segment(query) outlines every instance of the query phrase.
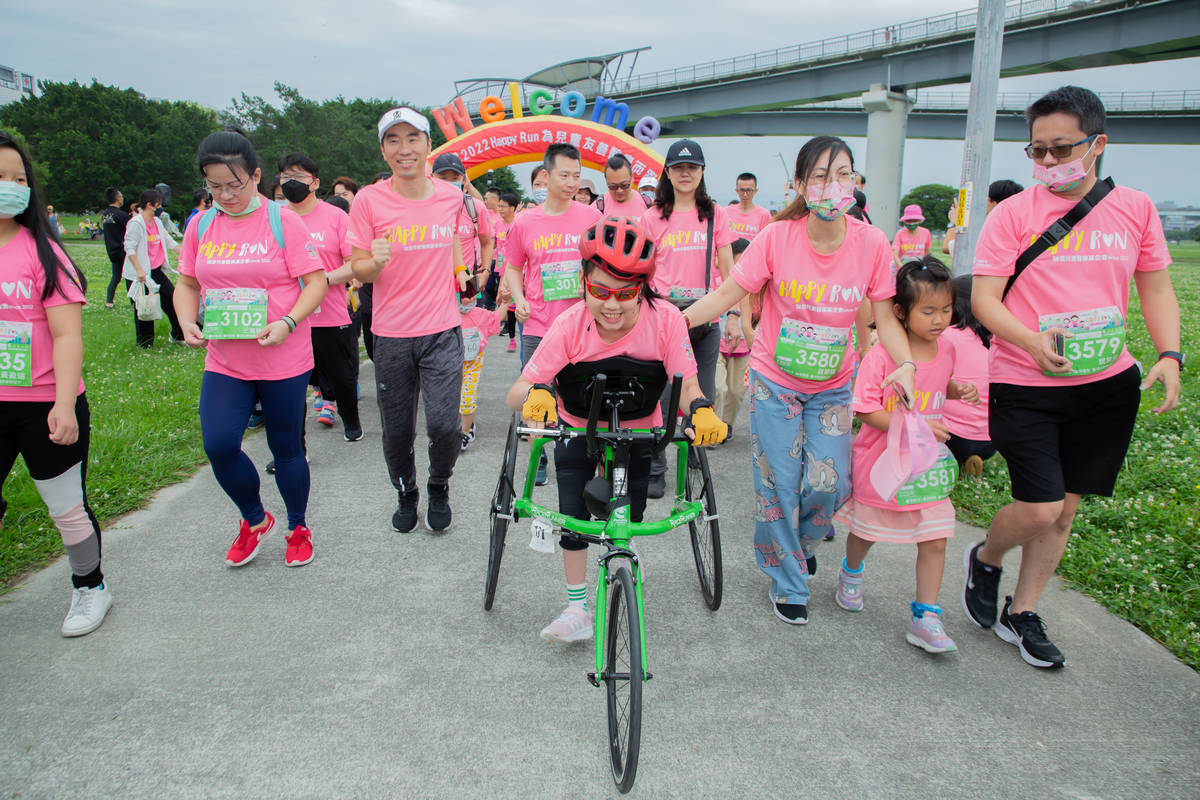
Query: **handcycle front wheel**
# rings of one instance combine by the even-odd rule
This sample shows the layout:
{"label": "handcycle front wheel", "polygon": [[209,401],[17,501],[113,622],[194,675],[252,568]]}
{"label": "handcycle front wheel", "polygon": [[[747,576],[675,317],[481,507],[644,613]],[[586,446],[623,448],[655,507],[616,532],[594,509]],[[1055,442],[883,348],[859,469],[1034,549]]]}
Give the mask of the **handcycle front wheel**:
{"label": "handcycle front wheel", "polygon": [[690,539],[702,595],[707,606],[714,611],[721,607],[723,580],[721,548],[714,489],[707,454],[703,448],[691,447],[688,454],[685,487],[685,496],[688,501],[698,501],[702,503],[702,514],[689,523]]}
{"label": "handcycle front wheel", "polygon": [[628,792],[635,780],[640,748],[641,709],[643,676],[640,629],[633,578],[627,565],[621,564],[612,576],[605,639],[605,656],[602,676],[606,690],[610,761],[614,780],[620,793]]}
{"label": "handcycle front wheel", "polygon": [[490,536],[484,600],[484,610],[491,610],[493,604],[498,581],[499,570],[505,544],[507,527],[513,515],[514,479],[517,448],[517,427],[519,423],[519,414],[514,412],[507,435],[498,483],[493,496],[489,515],[490,521]]}

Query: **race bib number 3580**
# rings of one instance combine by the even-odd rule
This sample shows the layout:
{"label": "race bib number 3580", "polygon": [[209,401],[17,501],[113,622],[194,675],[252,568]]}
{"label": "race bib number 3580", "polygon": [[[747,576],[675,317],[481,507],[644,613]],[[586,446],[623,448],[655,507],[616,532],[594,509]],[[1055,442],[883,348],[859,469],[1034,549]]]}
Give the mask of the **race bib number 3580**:
{"label": "race bib number 3580", "polygon": [[207,340],[255,339],[267,324],[267,294],[266,289],[236,288],[206,290],[204,301],[204,335]]}

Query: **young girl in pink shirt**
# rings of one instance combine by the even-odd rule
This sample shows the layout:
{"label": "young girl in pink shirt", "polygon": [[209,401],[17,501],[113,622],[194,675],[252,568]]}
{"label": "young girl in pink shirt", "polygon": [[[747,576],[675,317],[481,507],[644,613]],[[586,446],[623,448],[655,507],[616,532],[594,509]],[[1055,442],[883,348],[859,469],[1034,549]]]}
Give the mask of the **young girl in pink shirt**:
{"label": "young girl in pink shirt", "polygon": [[[684,422],[685,431],[692,430],[694,445],[702,446],[719,442],[727,432],[700,391],[687,326],[682,314],[648,286],[654,270],[653,246],[639,222],[629,218],[606,218],[596,221],[584,235],[580,245],[584,302],[571,306],[555,318],[507,396],[507,405],[535,423],[556,424],[559,418],[572,427],[585,427],[587,422],[564,411],[551,389],[559,372],[569,364],[595,362],[619,356],[662,362],[668,375],[679,373],[684,377],[679,408],[688,409]],[[544,640],[567,643],[591,639],[594,629],[587,613],[586,544],[565,531],[561,538],[569,606],[540,633]],[[589,457],[585,439],[559,440],[554,457],[560,512],[579,518],[590,518],[583,494],[585,483],[596,474],[596,459]],[[651,456],[649,446],[634,447],[628,469],[630,519],[640,522],[646,505]],[[662,425],[662,413],[657,407],[650,417],[621,421],[622,427],[645,428]]]}
{"label": "young girl in pink shirt", "polygon": [[501,320],[507,315],[507,307],[500,303],[493,311],[476,305],[475,296],[466,297],[459,293],[459,309],[461,316],[463,347],[462,380],[460,406],[462,440],[460,449],[465,451],[468,445],[476,437],[474,420],[478,405],[478,388],[488,339],[500,332]]}
{"label": "young girl in pink shirt", "polygon": [[[862,581],[866,554],[875,542],[917,543],[916,596],[910,607],[912,616],[906,641],[933,654],[956,650],[955,642],[945,634],[937,601],[943,572],[946,539],[954,535],[954,509],[948,497],[958,470],[949,451],[941,446],[938,461],[921,475],[913,476],[890,498],[881,497],[871,479],[872,468],[885,454],[888,427],[900,399],[897,392],[883,388],[883,379],[897,368],[885,348],[875,347],[863,359],[854,387],[853,411],[864,424],[853,444],[852,467],[853,496],[839,511],[837,519],[850,528],[835,597],[837,604],[850,612],[863,609]],[[907,262],[897,273],[893,312],[905,327],[916,371],[912,408],[921,414],[941,444],[948,440],[949,432],[941,420],[947,398],[979,403],[976,387],[951,380],[955,365],[954,347],[938,339],[951,323],[954,301],[950,272],[932,256],[918,262]]]}

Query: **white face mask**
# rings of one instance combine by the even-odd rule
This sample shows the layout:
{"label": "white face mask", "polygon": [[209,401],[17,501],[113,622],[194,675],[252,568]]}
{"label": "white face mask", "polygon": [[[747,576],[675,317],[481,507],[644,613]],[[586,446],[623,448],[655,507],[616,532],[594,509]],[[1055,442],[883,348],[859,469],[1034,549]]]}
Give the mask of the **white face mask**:
{"label": "white face mask", "polygon": [[532,195],[534,202],[540,205],[544,203],[548,196],[548,189],[545,187],[536,187],[532,189]]}
{"label": "white face mask", "polygon": [[25,211],[28,207],[31,193],[29,187],[13,181],[0,181],[0,219],[10,219]]}

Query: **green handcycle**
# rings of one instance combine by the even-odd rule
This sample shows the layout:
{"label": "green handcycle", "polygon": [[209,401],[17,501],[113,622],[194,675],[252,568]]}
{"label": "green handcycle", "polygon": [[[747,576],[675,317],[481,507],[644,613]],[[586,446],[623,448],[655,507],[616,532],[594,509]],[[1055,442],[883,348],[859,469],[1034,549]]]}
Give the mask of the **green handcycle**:
{"label": "green handcycle", "polygon": [[[687,524],[703,600],[712,611],[720,607],[722,592],[722,561],[715,493],[705,450],[690,447],[686,435],[675,430],[682,378],[674,375],[665,429],[621,429],[620,421],[651,415],[667,383],[663,365],[621,357],[567,366],[556,378],[557,393],[568,413],[588,420],[587,428],[529,428],[521,426],[520,413],[514,413],[508,432],[499,479],[490,510],[490,541],[483,608],[492,609],[509,524],[530,516],[544,531],[551,525],[573,532],[580,540],[601,546],[595,600],[595,671],[586,675],[592,686],[606,688],[610,760],[614,780],[622,794],[633,787],[640,748],[642,683],[652,677],[647,665],[641,568],[637,554],[629,547],[632,537],[656,535]],[[587,483],[583,495],[592,519],[578,519],[534,503],[531,498],[538,459],[547,443],[585,437],[590,457],[603,457],[598,475]],[[673,443],[677,449],[675,493],[670,514],[658,521],[631,522],[627,477],[631,447],[649,444],[655,452]],[[518,498],[514,481],[518,442],[520,436],[533,437],[524,484]],[[608,419],[608,430],[597,430],[601,413]]]}

